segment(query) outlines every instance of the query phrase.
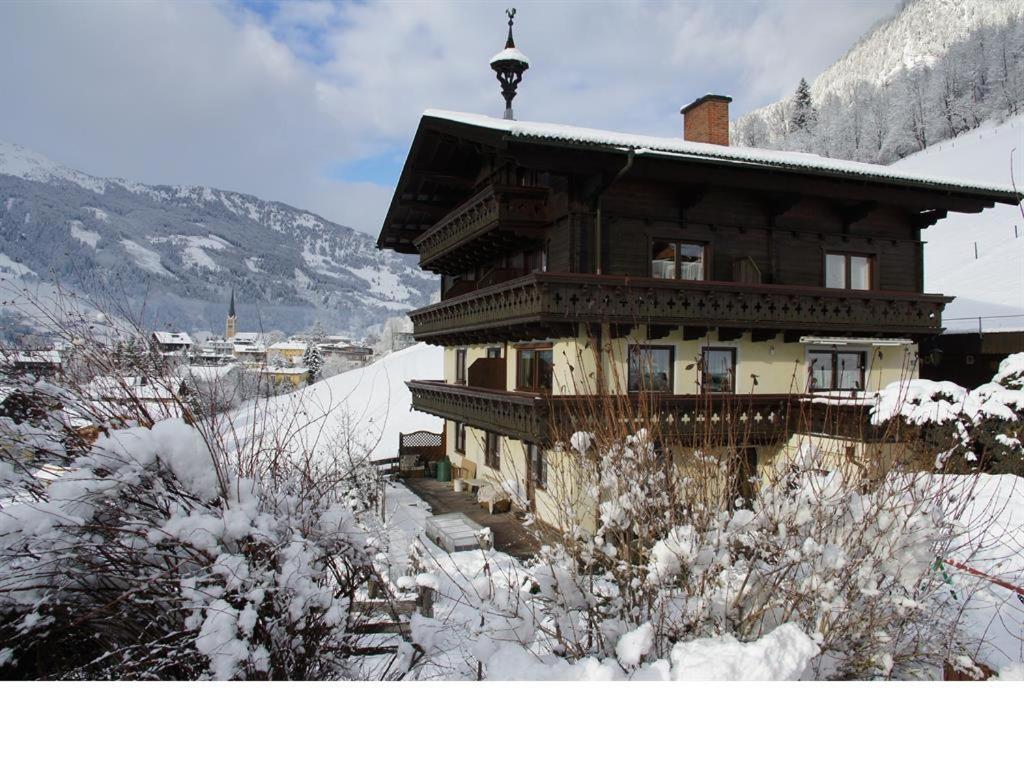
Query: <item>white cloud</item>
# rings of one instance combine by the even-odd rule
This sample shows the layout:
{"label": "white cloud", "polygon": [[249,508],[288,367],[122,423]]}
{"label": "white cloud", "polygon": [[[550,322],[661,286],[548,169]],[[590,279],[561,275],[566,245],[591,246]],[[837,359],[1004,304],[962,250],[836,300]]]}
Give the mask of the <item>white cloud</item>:
{"label": "white cloud", "polygon": [[[281,200],[375,234],[391,194],[386,186],[329,179],[326,170],[361,157],[407,146],[421,112],[428,106],[498,114],[503,106],[486,60],[505,42],[504,2],[369,3],[281,3],[268,19],[229,3],[0,3],[0,137],[29,146],[58,161],[97,175],[116,175],[147,182],[205,184]],[[740,112],[791,92],[800,76],[813,77],[899,1],[643,3],[517,2],[516,40],[533,61],[515,105],[520,117],[673,135],[680,130],[679,105],[707,91],[728,91]]]}

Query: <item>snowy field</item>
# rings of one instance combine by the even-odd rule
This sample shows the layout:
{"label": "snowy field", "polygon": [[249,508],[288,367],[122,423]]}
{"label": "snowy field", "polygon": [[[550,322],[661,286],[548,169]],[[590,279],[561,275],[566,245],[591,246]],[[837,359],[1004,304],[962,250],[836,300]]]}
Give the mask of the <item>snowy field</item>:
{"label": "snowy field", "polygon": [[[1024,328],[1024,217],[1019,209],[1008,205],[997,205],[978,214],[950,214],[921,233],[925,241],[925,287],[927,291],[956,296],[956,300],[944,311],[944,325],[952,331],[978,330],[977,317],[984,316],[983,328]],[[1017,116],[1000,125],[987,125],[909,156],[893,165],[898,170],[956,177],[984,184],[1010,185],[1015,178],[1018,189],[1024,189],[1024,116]]]}
{"label": "snowy field", "polygon": [[372,460],[398,455],[399,434],[422,430],[440,432],[443,426],[441,419],[411,409],[411,394],[404,383],[411,379],[437,379],[443,377],[443,350],[438,347],[419,344],[391,354],[365,367],[339,374],[292,393],[273,398],[255,413],[252,404],[240,406],[233,420],[233,429],[242,434],[251,434],[254,424],[267,417],[277,436],[284,436],[293,450],[309,450],[318,456],[352,443],[360,447],[355,451],[360,455],[367,453]]}

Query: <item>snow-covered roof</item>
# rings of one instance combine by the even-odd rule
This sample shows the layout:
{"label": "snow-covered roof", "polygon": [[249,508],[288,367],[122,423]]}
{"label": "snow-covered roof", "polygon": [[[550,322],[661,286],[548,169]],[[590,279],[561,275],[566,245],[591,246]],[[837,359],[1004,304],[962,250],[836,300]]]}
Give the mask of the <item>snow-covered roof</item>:
{"label": "snow-covered roof", "polygon": [[307,347],[306,341],[282,341],[274,344],[269,347],[269,351],[305,351]]}
{"label": "snow-covered roof", "polygon": [[193,342],[188,333],[182,332],[154,331],[153,337],[157,343],[164,344],[181,344],[192,345]]}
{"label": "snow-covered roof", "polygon": [[92,397],[99,400],[129,401],[133,400],[146,401],[172,401],[176,399],[181,382],[175,378],[155,380],[132,376],[119,377],[113,376],[100,376],[93,379],[86,387],[86,392]]}
{"label": "snow-covered roof", "polygon": [[1019,199],[1019,195],[1011,186],[904,172],[893,167],[824,157],[808,153],[729,146],[689,141],[679,138],[656,137],[549,123],[503,119],[482,115],[440,110],[426,110],[423,117],[502,132],[513,138],[544,140],[585,147],[602,147],[622,151],[633,150],[638,153],[659,156],[697,159],[742,166],[760,166],[834,176],[873,180],[885,183],[918,185]]}
{"label": "snow-covered roof", "polygon": [[209,382],[215,381],[227,375],[237,367],[234,363],[216,366],[188,366],[188,375],[192,378],[198,381]]}
{"label": "snow-covered roof", "polygon": [[48,364],[59,365],[61,362],[61,353],[57,350],[11,350],[0,353],[8,364]]}
{"label": "snow-covered roof", "polygon": [[530,62],[529,58],[521,51],[515,47],[505,48],[497,53],[491,58],[489,63],[493,64],[500,61],[517,61],[529,66]]}

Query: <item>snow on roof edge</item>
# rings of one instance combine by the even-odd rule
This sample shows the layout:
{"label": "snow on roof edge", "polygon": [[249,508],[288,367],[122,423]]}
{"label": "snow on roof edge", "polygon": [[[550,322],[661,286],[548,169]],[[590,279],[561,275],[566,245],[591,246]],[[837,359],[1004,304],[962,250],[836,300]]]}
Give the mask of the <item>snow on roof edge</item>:
{"label": "snow on roof edge", "polygon": [[823,171],[888,182],[903,182],[943,186],[995,195],[1021,195],[1011,187],[924,174],[911,174],[894,171],[888,166],[829,158],[809,153],[716,145],[689,141],[679,138],[656,137],[542,122],[509,120],[482,115],[443,110],[427,109],[422,116],[489,129],[503,131],[515,137],[556,140],[569,143],[601,145],[613,148],[641,150],[667,155],[710,159],[736,163],[764,165],[796,170]]}

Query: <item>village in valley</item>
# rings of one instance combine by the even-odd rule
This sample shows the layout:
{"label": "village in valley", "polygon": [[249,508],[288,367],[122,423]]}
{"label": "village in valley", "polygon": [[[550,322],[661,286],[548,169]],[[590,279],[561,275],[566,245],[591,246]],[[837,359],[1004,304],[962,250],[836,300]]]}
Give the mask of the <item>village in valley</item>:
{"label": "village in valley", "polygon": [[[698,89],[673,110],[674,136],[570,125],[520,108],[524,95],[560,81],[529,57],[516,9],[487,16],[498,52],[475,65],[488,84],[489,114],[423,107],[402,141],[375,240],[280,203],[260,205],[214,188],[160,187],[84,175],[21,149],[0,155],[0,674],[12,680],[1024,681],[1024,194],[1024,2],[976,0],[970,30],[953,2],[912,0],[875,25],[819,79],[772,105]],[[869,80],[878,59],[923,18],[949,20],[926,57]],[[289,331],[263,331],[264,315]],[[223,307],[223,328],[204,329]]]}
{"label": "village in valley", "polygon": [[[171,385],[162,389],[149,387],[143,377],[136,377],[136,394],[140,399],[169,404],[181,388],[198,390],[217,382],[222,392],[238,389],[251,394],[281,394],[293,391],[316,381],[364,366],[376,357],[411,346],[414,342],[411,332],[396,329],[406,325],[399,317],[388,323],[383,335],[354,341],[349,336],[326,334],[319,323],[308,333],[295,334],[286,338],[279,330],[267,333],[238,330],[233,291],[226,313],[224,335],[165,330],[152,331],[146,340],[149,349],[175,377]],[[48,349],[38,344],[31,347],[11,347],[0,351],[0,360],[10,372],[53,378],[62,377],[66,366],[71,371],[76,370],[76,348],[82,341],[72,338]],[[110,335],[109,346],[112,352],[132,334],[123,333]],[[95,381],[98,391],[102,391],[104,381]]]}

